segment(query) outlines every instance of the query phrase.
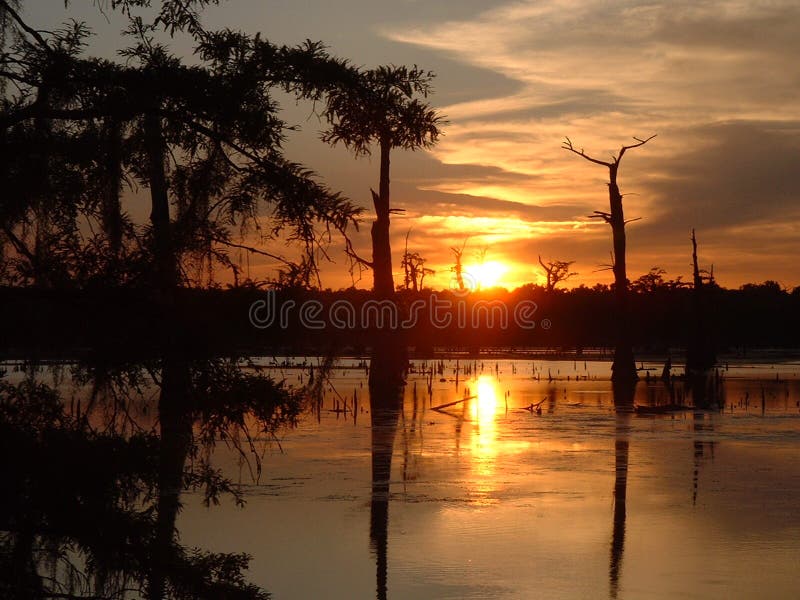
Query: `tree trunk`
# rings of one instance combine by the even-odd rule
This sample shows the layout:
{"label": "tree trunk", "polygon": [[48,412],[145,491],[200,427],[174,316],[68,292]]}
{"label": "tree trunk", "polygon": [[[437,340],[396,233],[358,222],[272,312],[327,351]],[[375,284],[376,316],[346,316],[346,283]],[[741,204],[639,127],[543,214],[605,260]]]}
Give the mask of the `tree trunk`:
{"label": "tree trunk", "polygon": [[459,291],[463,291],[465,289],[465,285],[463,277],[463,268],[461,262],[461,254],[456,255],[456,263],[454,267],[458,289]]}
{"label": "tree trunk", "polygon": [[390,142],[385,138],[380,141],[380,171],[379,194],[372,193],[376,216],[371,229],[373,252],[373,267],[374,291],[378,297],[386,298],[392,296],[394,292],[390,238]]}
{"label": "tree trunk", "polygon": [[[50,239],[52,232],[51,210],[48,205],[52,200],[50,174],[50,137],[51,126],[48,120],[38,116],[34,121],[38,149],[31,158],[40,166],[40,176],[35,184],[37,193],[33,203],[34,223],[34,249],[32,254],[35,259],[32,264],[34,284],[41,287],[51,287],[54,282],[53,261],[51,257]],[[38,89],[36,102],[46,109],[50,102],[50,87],[43,85]]]}
{"label": "tree trunk", "polygon": [[106,140],[107,144],[105,166],[107,182],[102,205],[102,222],[104,231],[108,239],[109,247],[114,257],[118,259],[122,246],[122,212],[120,198],[122,176],[121,172],[122,152],[121,146],[122,142],[120,123],[110,118],[106,125]]}
{"label": "tree trunk", "polygon": [[705,302],[705,291],[702,277],[700,273],[697,254],[697,242],[694,228],[692,234],[693,281],[692,300],[693,318],[692,329],[687,350],[686,375],[692,377],[699,376],[703,380],[707,371],[713,367],[716,360],[707,332]]}
{"label": "tree trunk", "polygon": [[155,283],[160,290],[166,292],[178,286],[177,265],[170,228],[170,215],[167,184],[165,172],[166,150],[163,138],[161,118],[154,114],[146,114],[144,124],[145,144],[147,149],[151,197],[151,213],[150,217],[153,229],[155,268]]}
{"label": "tree trunk", "polygon": [[188,405],[191,381],[188,363],[180,358],[164,357],[163,362],[159,412],[160,435],[159,456],[157,512],[151,557],[153,562],[148,577],[148,597],[152,600],[164,598],[167,585],[167,576],[175,562],[175,552],[174,547],[176,534],[175,525],[180,506],[180,495],[183,489],[183,476],[186,461],[192,441],[192,421],[190,409]]}
{"label": "tree trunk", "polygon": [[613,270],[615,278],[615,291],[616,305],[615,309],[616,331],[616,343],[614,359],[612,367],[612,381],[633,381],[638,379],[632,347],[630,333],[628,303],[628,282],[626,270],[626,240],[624,215],[622,201],[622,197],[617,184],[617,164],[612,164],[610,168],[609,194],[610,198],[610,224],[612,228],[614,256],[613,261]]}
{"label": "tree trunk", "polygon": [[372,485],[370,511],[370,546],[375,555],[376,563],[376,599],[383,600],[387,599],[389,501],[392,457],[399,417],[402,411],[407,359],[404,347],[389,343],[377,347],[373,350],[369,376],[371,432]]}
{"label": "tree trunk", "polygon": [[628,431],[630,427],[630,419],[633,412],[636,382],[615,382],[613,389],[616,416],[614,506],[613,524],[609,564],[609,576],[610,598],[617,598],[625,545],[627,481],[628,477],[629,447]]}

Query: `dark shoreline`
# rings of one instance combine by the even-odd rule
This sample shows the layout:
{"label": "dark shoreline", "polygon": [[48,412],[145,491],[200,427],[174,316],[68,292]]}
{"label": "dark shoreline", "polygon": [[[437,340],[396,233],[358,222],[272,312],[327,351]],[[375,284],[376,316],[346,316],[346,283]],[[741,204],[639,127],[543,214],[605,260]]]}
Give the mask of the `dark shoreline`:
{"label": "dark shoreline", "polygon": [[[330,319],[332,307],[347,302],[354,314],[363,315],[366,303],[375,302],[371,293],[364,290],[325,291],[293,289],[270,292],[253,288],[215,289],[178,289],[167,302],[152,290],[132,288],[54,290],[0,287],[0,359],[27,357],[49,359],[94,357],[138,360],[161,355],[165,349],[178,350],[190,356],[368,354],[377,330],[375,323],[357,322],[355,327],[343,327]],[[392,301],[402,318],[417,301],[423,308],[413,326],[397,328],[390,334],[395,343],[411,348],[416,358],[527,358],[577,360],[596,360],[608,357],[614,344],[613,293],[607,288],[578,288],[550,293],[532,285],[512,291],[494,290],[462,296],[449,292],[398,293]],[[800,357],[800,294],[759,287],[737,290],[714,289],[706,333],[721,362],[739,357],[753,360]],[[637,359],[681,359],[692,336],[693,316],[690,290],[681,288],[633,295],[630,319]],[[278,307],[314,303],[321,307],[320,328],[307,327],[296,310],[286,322],[257,327],[251,321],[251,307],[270,298]],[[527,302],[535,304],[536,327],[519,327],[513,318],[513,308]],[[427,311],[440,303],[450,303],[448,326],[440,326]],[[512,315],[504,326],[484,309],[490,303]],[[484,320],[460,324],[459,309],[481,314]]]}
{"label": "dark shoreline", "polygon": [[[411,360],[435,360],[472,362],[490,360],[608,362],[613,361],[613,348],[584,350],[580,355],[575,352],[558,351],[542,348],[482,348],[478,356],[466,350],[434,349],[433,355],[416,355],[412,349],[408,355]],[[78,348],[51,353],[12,348],[4,350],[0,356],[0,366],[30,362],[40,365],[53,364],[70,364],[97,359],[99,352],[88,348]],[[740,366],[744,364],[776,364],[800,362],[800,348],[788,349],[756,348],[748,350],[746,354],[734,352],[720,353],[715,368],[723,369],[729,364]],[[239,357],[247,359],[267,359],[279,357],[283,359],[312,358],[324,358],[329,355],[321,351],[292,352],[284,348],[275,348],[273,352],[263,348],[255,349],[242,349],[222,351],[212,354],[198,354],[201,358],[222,357]],[[637,365],[641,363],[662,363],[669,357],[672,361],[673,370],[682,371],[685,365],[685,349],[675,349],[668,353],[641,352],[636,354]],[[160,359],[158,353],[135,355],[122,353],[117,355],[104,354],[104,362],[134,362]],[[333,358],[370,361],[370,351],[359,353],[344,349],[333,354]],[[299,364],[277,363],[282,368],[306,368]]]}

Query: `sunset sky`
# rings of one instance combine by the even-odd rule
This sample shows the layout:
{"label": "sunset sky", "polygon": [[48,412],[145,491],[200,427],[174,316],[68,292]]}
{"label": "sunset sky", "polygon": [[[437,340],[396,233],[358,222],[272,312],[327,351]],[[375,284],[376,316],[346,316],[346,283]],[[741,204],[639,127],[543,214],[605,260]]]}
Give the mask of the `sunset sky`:
{"label": "sunset sky", "polygon": [[[713,264],[719,283],[733,288],[745,282],[775,279],[789,287],[799,285],[800,225],[800,8],[796,0],[683,2],[522,1],[518,2],[340,0],[336,2],[283,0],[271,2],[228,2],[205,12],[204,23],[210,28],[226,26],[264,35],[276,42],[294,44],[307,38],[326,42],[333,53],[368,67],[383,63],[416,64],[437,72],[432,102],[449,119],[441,143],[430,152],[393,154],[393,204],[407,212],[393,219],[395,268],[398,272],[403,240],[410,227],[410,249],[420,252],[438,272],[431,284],[447,287],[452,256],[449,248],[467,242],[463,262],[471,264],[482,247],[501,273],[499,283],[508,287],[541,280],[536,257],[576,261],[577,283],[611,282],[611,274],[601,266],[610,262],[609,226],[586,218],[594,210],[607,210],[606,170],[559,148],[565,136],[594,156],[606,159],[634,136],[659,136],[624,156],[619,184],[625,197],[626,218],[642,218],[629,226],[629,276],[633,279],[658,264],[673,277],[690,275],[690,229],[697,228],[702,266]],[[284,101],[284,118],[303,129],[287,142],[287,156],[314,169],[331,186],[369,208],[369,186],[377,187],[377,159],[354,159],[343,149],[329,149],[317,140],[320,126],[307,106]],[[89,0],[74,0],[68,14],[61,3],[25,2],[28,20],[43,28],[79,13],[98,31],[92,52],[110,54],[123,43],[116,36],[118,17],[106,23]],[[344,255],[334,253],[337,263],[323,267],[323,286],[337,288],[350,285]],[[370,212],[357,239],[367,255]],[[252,277],[267,276],[266,267],[251,259]],[[188,54],[188,45],[178,40],[175,51]],[[371,286],[371,276],[365,273],[358,287]]]}

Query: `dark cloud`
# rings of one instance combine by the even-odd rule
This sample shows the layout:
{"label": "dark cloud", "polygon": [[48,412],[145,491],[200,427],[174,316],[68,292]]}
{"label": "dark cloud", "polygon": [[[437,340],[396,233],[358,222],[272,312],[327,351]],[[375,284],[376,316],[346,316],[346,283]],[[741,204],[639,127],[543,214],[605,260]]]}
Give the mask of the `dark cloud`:
{"label": "dark cloud", "polygon": [[664,43],[688,49],[741,49],[746,48],[748,52],[766,54],[775,54],[789,60],[792,52],[797,53],[800,49],[800,39],[797,35],[797,24],[800,20],[800,5],[790,5],[766,7],[752,13],[746,11],[734,16],[715,13],[696,14],[690,11],[683,14],[679,11],[672,11],[661,16],[649,38],[654,42]]}
{"label": "dark cloud", "polygon": [[430,215],[511,216],[536,221],[557,220],[569,220],[585,214],[585,209],[582,205],[565,202],[543,205],[427,189],[427,186],[463,185],[466,180],[475,185],[497,185],[521,184],[530,185],[540,181],[544,182],[545,177],[507,171],[498,167],[472,165],[442,164],[427,153],[405,153],[397,152],[394,167],[392,193],[399,207],[425,215]]}
{"label": "dark cloud", "polygon": [[683,230],[689,227],[715,229],[741,224],[765,223],[800,218],[800,123],[735,122],[709,125],[693,129],[684,136],[689,145],[685,151],[660,160],[659,164],[645,162],[645,166],[666,177],[653,177],[646,183],[653,200],[651,204],[660,213],[655,220],[644,224],[644,228],[665,231]]}
{"label": "dark cloud", "polygon": [[413,190],[414,198],[408,200],[404,204],[408,210],[413,210],[421,214],[441,216],[504,217],[515,217],[526,220],[535,221],[563,221],[583,217],[585,210],[581,205],[558,204],[543,206],[530,205],[517,202],[484,197],[461,194],[455,194],[433,191]]}

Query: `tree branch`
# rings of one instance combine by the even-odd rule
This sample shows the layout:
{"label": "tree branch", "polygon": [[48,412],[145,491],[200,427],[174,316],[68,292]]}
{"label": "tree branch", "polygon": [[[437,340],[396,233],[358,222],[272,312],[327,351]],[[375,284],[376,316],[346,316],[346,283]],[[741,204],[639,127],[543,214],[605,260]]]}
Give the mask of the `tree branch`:
{"label": "tree branch", "polygon": [[346,255],[360,265],[362,265],[370,269],[374,269],[374,263],[362,258],[358,255],[353,247],[350,239],[345,236],[346,244],[345,251]]}
{"label": "tree branch", "polygon": [[645,144],[657,136],[656,133],[648,138],[644,139],[639,138],[634,136],[633,138],[638,143],[630,145],[624,145],[621,147],[619,155],[616,157],[615,162],[619,163],[625,152],[629,149],[639,147]]}
{"label": "tree branch", "polygon": [[612,156],[612,161],[608,162],[593,158],[586,154],[583,148],[579,150],[575,149],[569,137],[564,138],[566,141],[562,143],[562,148],[570,151],[578,155],[591,162],[610,168],[619,164],[625,152],[630,149],[642,146],[657,136],[657,133],[645,139],[639,138],[634,136],[633,138],[638,143],[629,145],[623,145],[620,150],[619,154],[616,156]]}
{"label": "tree branch", "polygon": [[11,228],[4,224],[2,227],[3,231],[9,239],[17,252],[25,256],[31,263],[35,262],[35,257],[24,242],[18,237],[14,233]]}
{"label": "tree branch", "polygon": [[590,215],[587,216],[590,218],[602,218],[605,222],[610,224],[611,222],[611,214],[606,212],[600,211],[594,211],[594,214]]}
{"label": "tree branch", "polygon": [[4,77],[13,81],[23,83],[32,87],[38,86],[40,83],[26,78],[15,73],[8,71],[2,70],[0,72],[0,76]]}
{"label": "tree branch", "polygon": [[36,40],[43,48],[43,49],[49,53],[53,52],[52,50],[40,33],[26,24],[15,10],[10,6],[6,0],[0,0],[0,4],[5,9],[24,31]]}
{"label": "tree branch", "polygon": [[583,147],[579,150],[575,149],[569,137],[564,138],[566,141],[562,143],[562,148],[572,152],[593,163],[597,164],[611,168],[613,164],[608,162],[603,161],[591,157],[585,154]]}
{"label": "tree branch", "polygon": [[211,236],[211,240],[226,246],[245,250],[251,253],[261,255],[278,261],[285,265],[291,265],[294,264],[280,256],[272,254],[268,252],[260,250],[254,247],[235,243],[216,236]]}

